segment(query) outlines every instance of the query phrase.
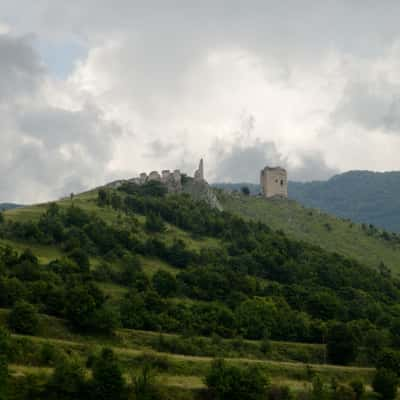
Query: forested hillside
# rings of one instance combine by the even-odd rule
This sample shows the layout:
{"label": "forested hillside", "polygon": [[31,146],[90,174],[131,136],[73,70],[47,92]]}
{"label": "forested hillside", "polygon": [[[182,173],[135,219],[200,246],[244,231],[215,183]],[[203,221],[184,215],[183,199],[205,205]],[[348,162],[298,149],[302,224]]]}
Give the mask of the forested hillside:
{"label": "forested hillside", "polygon": [[[142,186],[127,183],[117,190],[105,188],[59,202],[13,210],[0,214],[0,322],[4,327],[1,334],[0,380],[7,382],[11,398],[89,398],[184,399],[201,398],[222,399],[307,398],[338,397],[343,389],[353,397],[365,383],[371,384],[376,365],[385,380],[391,378],[400,362],[397,349],[400,344],[400,283],[385,266],[375,269],[356,260],[289,237],[261,222],[250,221],[232,213],[211,208],[206,203],[193,201],[189,195],[167,195],[164,185],[153,182]],[[214,357],[228,359],[211,362]],[[5,379],[7,368],[12,375]],[[281,392],[283,397],[270,397]]]}

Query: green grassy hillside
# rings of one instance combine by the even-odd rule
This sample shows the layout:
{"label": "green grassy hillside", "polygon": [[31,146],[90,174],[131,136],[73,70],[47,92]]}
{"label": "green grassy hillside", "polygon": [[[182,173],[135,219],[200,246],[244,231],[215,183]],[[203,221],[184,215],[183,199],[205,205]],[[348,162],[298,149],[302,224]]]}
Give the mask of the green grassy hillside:
{"label": "green grassy hillside", "polygon": [[[9,370],[15,399],[26,399],[33,394],[21,394],[18,390],[34,385],[39,392],[47,389],[46,382],[52,380],[61,362],[76,362],[89,382],[92,378],[92,364],[106,346],[111,350],[123,374],[125,382],[133,387],[144,366],[149,366],[165,399],[207,398],[205,379],[214,358],[224,358],[229,366],[238,366],[242,371],[256,366],[270,381],[270,385],[287,386],[295,393],[311,392],[313,379],[317,376],[328,386],[332,380],[347,383],[356,378],[365,383],[369,392],[374,372],[374,354],[396,348],[398,341],[398,303],[400,299],[400,283],[353,260],[335,255],[320,248],[294,240],[261,224],[254,224],[227,212],[220,212],[202,203],[195,203],[187,195],[167,196],[158,188],[149,188],[149,193],[128,186],[123,190],[94,190],[66,200],[6,211],[0,221],[0,326],[10,330],[9,345]],[[297,236],[279,222],[283,215],[303,222],[302,232],[316,230],[315,237],[342,229],[345,223],[326,216],[317,216],[291,202],[286,204],[245,197],[221,197],[224,207],[251,218],[274,213],[274,219],[267,221],[269,226],[286,229],[290,235]],[[335,328],[339,325],[348,332],[356,350],[352,358],[337,359],[327,343]],[[26,328],[26,318],[21,325],[11,323],[22,303],[36,311],[37,323]],[[357,226],[347,227],[355,239],[357,230],[367,240],[373,240]],[[368,348],[371,336],[375,341],[373,352]],[[2,333],[0,328],[0,362]]]}
{"label": "green grassy hillside", "polygon": [[225,210],[229,211],[250,219],[264,222],[273,229],[281,229],[290,236],[298,240],[303,240],[321,247],[329,251],[337,252],[348,257],[352,257],[376,269],[382,262],[396,274],[400,274],[400,243],[399,236],[374,229],[373,227],[359,224],[326,214],[318,210],[307,208],[292,200],[273,199],[269,200],[259,197],[236,194],[228,194],[218,191],[218,197]]}

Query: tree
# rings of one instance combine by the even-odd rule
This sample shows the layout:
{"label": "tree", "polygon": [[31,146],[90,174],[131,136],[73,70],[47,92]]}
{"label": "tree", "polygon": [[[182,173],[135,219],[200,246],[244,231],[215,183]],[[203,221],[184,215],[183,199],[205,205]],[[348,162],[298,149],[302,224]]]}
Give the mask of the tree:
{"label": "tree", "polygon": [[396,374],[392,371],[384,368],[379,368],[376,373],[372,383],[372,386],[375,392],[381,395],[382,400],[392,400],[396,398],[397,392],[398,378]]}
{"label": "tree", "polygon": [[99,206],[102,207],[106,206],[110,204],[109,192],[108,191],[104,189],[100,189],[98,193],[98,199],[97,201]]}
{"label": "tree", "polygon": [[166,228],[163,220],[160,215],[152,212],[149,212],[146,216],[146,223],[145,228],[146,226],[147,231],[154,233],[159,232],[164,232]]}
{"label": "tree", "polygon": [[47,389],[50,399],[59,400],[68,400],[87,399],[87,390],[84,371],[78,360],[73,359],[62,358],[58,362],[50,379],[47,385]]}
{"label": "tree", "polygon": [[242,194],[246,196],[249,196],[250,195],[250,191],[248,187],[247,186],[243,186],[241,189]]}
{"label": "tree", "polygon": [[240,304],[236,311],[236,315],[239,327],[244,336],[249,339],[260,339],[262,335],[266,330],[270,333],[274,332],[278,314],[275,304],[271,300],[267,300],[263,298],[255,298],[247,300]]}
{"label": "tree", "polygon": [[346,365],[353,361],[356,357],[358,348],[357,347],[356,339],[353,333],[346,324],[342,323],[337,323],[330,328],[328,332],[327,347],[328,357],[333,363],[338,364]]}
{"label": "tree", "polygon": [[2,355],[0,355],[0,400],[6,400],[7,398],[8,378],[8,365],[6,356]]}
{"label": "tree", "polygon": [[36,308],[32,305],[24,301],[18,301],[14,306],[11,311],[8,317],[8,325],[11,330],[17,333],[22,334],[32,335],[36,333],[38,328],[39,320]]}
{"label": "tree", "polygon": [[355,400],[356,398],[356,394],[351,386],[350,386],[342,384],[336,388],[335,395],[335,400]]}
{"label": "tree", "polygon": [[364,383],[360,380],[355,380],[350,382],[350,386],[351,386],[355,394],[355,400],[361,400],[362,397],[365,391]]}
{"label": "tree", "polygon": [[212,396],[216,400],[262,400],[266,397],[266,393],[269,382],[265,375],[258,367],[254,366],[243,369],[238,368],[240,367],[226,365],[225,360],[215,360],[212,364],[211,368],[205,379],[208,388]]}
{"label": "tree", "polygon": [[140,373],[140,374],[133,379],[134,386],[135,400],[156,400],[160,398],[160,395],[155,384],[154,380],[154,376],[152,372],[151,367],[147,364],[145,364]]}
{"label": "tree", "polygon": [[176,294],[177,288],[177,282],[175,276],[167,271],[162,270],[158,270],[153,276],[152,281],[153,286],[156,291],[163,297],[168,297],[172,295]]}
{"label": "tree", "polygon": [[93,375],[92,382],[92,386],[93,398],[97,400],[117,400],[125,398],[125,382],[119,365],[112,350],[108,348],[104,348],[99,356],[95,361],[92,368]]}
{"label": "tree", "polygon": [[80,248],[76,248],[69,254],[69,258],[73,260],[79,267],[81,272],[89,272],[90,270],[90,263],[88,255]]}

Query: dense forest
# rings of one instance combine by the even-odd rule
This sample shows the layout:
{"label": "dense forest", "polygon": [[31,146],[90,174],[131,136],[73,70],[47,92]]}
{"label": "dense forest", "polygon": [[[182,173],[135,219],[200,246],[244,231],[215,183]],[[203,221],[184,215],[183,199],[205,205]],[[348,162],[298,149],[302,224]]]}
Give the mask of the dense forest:
{"label": "dense forest", "polygon": [[[17,221],[0,214],[0,236],[4,244],[0,246],[0,307],[9,310],[6,328],[15,334],[36,335],[40,314],[66,320],[72,331],[85,335],[111,336],[117,328],[180,334],[184,337],[201,336],[260,341],[260,352],[268,355],[272,341],[288,341],[326,345],[326,359],[333,364],[377,366],[377,382],[396,382],[400,363],[400,282],[383,264],[376,271],[355,261],[306,243],[290,239],[281,231],[274,231],[264,224],[245,220],[231,213],[218,211],[201,202],[195,202],[187,195],[167,195],[164,185],[153,182],[142,186],[127,183],[117,190],[100,189],[94,202],[99,210],[115,210],[120,221],[117,225],[108,223],[101,213],[90,212],[72,203],[62,207],[55,203],[49,204],[37,220]],[[139,399],[160,398],[145,368],[129,385],[125,381],[112,350],[106,348],[87,360],[86,367],[92,370],[90,380],[73,360],[62,359],[47,382],[36,388],[39,398],[126,398],[131,395]],[[258,369],[236,369],[217,359],[205,379],[208,390],[205,395],[217,399],[262,399],[274,392]],[[185,240],[168,237],[169,227],[175,227],[195,238],[208,238],[214,245],[195,249],[189,246]],[[150,278],[144,271],[141,259],[145,257],[156,258],[175,269],[177,274],[160,268]],[[179,344],[160,336],[158,350],[172,352],[178,346],[188,354],[197,354],[195,342]],[[3,350],[3,372],[8,363],[16,362],[17,352],[12,351],[13,340],[5,330],[2,334]],[[41,262],[33,250],[37,246],[53,246],[63,255],[46,263]],[[119,301],[111,301],[98,284],[117,284],[127,289]],[[315,380],[309,396],[322,396],[324,388]],[[325,395],[334,398],[356,398],[340,397],[339,386],[332,385]],[[341,390],[357,394],[357,382]],[[24,244],[27,250],[22,251],[13,247],[12,242]],[[71,397],[68,386],[72,385],[80,397]],[[27,398],[25,394],[14,393],[15,398]]]}

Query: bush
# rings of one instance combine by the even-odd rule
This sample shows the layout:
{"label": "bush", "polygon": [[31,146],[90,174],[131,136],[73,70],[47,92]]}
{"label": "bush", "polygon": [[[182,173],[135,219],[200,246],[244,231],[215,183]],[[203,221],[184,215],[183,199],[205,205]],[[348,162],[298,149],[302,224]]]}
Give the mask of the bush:
{"label": "bush", "polygon": [[154,214],[156,213],[149,212],[146,216],[146,222],[145,226],[147,231],[154,233],[159,232],[164,232],[166,228],[163,220],[159,214]]}
{"label": "bush", "polygon": [[47,385],[47,390],[50,399],[64,400],[87,399],[87,388],[84,376],[84,370],[76,360],[62,359],[58,363]]}
{"label": "bush", "polygon": [[346,324],[342,323],[337,323],[331,327],[328,333],[327,349],[329,358],[333,363],[338,364],[346,365],[353,361],[357,354],[357,348],[356,339],[352,332]]}
{"label": "bush", "polygon": [[352,387],[345,385],[339,385],[336,390],[335,395],[335,400],[354,400],[356,399],[356,395]]}
{"label": "bush", "polygon": [[103,349],[99,358],[94,361],[92,371],[93,371],[92,386],[92,393],[96,400],[116,400],[124,398],[125,392],[125,382],[119,365],[112,350],[107,348]]}
{"label": "bush", "polygon": [[6,357],[4,355],[0,355],[0,400],[5,400],[9,397],[7,397],[8,375],[8,366]]}
{"label": "bush", "polygon": [[154,376],[151,368],[149,364],[145,364],[140,373],[140,374],[133,379],[133,383],[135,396],[135,400],[156,400],[160,399],[160,394],[155,383]]}
{"label": "bush", "polygon": [[364,383],[362,381],[358,380],[353,380],[355,381],[350,382],[350,386],[351,386],[355,394],[355,398],[356,400],[360,400],[362,397],[365,391]]}
{"label": "bush", "polygon": [[268,380],[263,373],[258,367],[253,366],[245,369],[241,369],[235,366],[227,366],[224,360],[217,360],[213,362],[210,370],[206,377],[206,383],[209,391],[213,399],[218,400],[262,400],[266,398],[268,384]]}
{"label": "bush", "polygon": [[22,334],[33,335],[37,332],[39,321],[38,314],[36,308],[32,305],[24,301],[20,301],[15,304],[10,313],[8,317],[8,325],[11,330],[17,333]]}
{"label": "bush", "polygon": [[176,294],[177,288],[177,282],[175,276],[168,272],[163,270],[158,270],[153,276],[152,280],[153,286],[160,296],[164,297],[168,297]]}
{"label": "bush", "polygon": [[293,398],[292,394],[288,386],[279,386],[273,385],[268,389],[267,398],[269,400],[292,400]]}
{"label": "bush", "polygon": [[396,398],[397,392],[398,378],[396,374],[392,371],[384,368],[377,369],[377,371],[373,380],[372,385],[373,388],[376,393],[380,394],[383,400],[392,400]]}

